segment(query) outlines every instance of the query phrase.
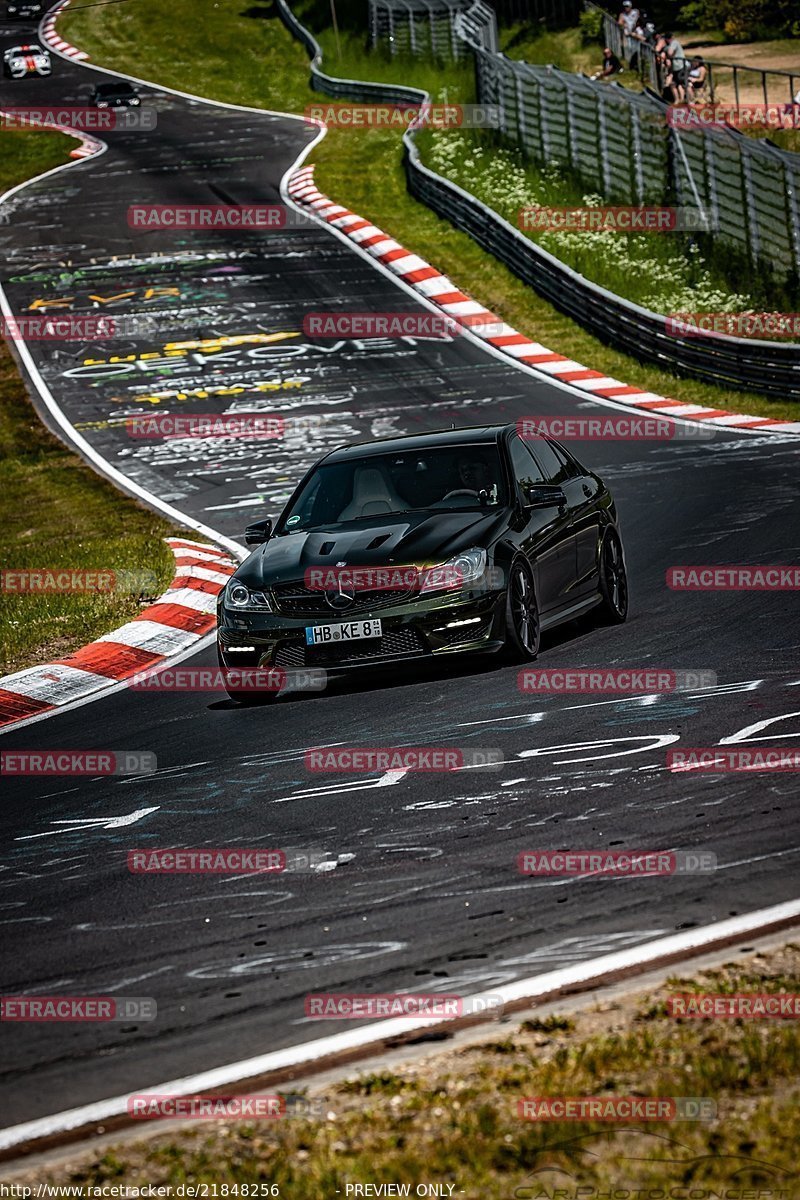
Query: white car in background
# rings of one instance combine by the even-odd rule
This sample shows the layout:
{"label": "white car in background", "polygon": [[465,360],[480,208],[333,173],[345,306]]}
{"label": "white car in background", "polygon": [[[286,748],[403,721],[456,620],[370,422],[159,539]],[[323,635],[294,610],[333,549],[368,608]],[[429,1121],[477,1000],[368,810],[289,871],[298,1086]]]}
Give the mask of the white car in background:
{"label": "white car in background", "polygon": [[3,55],[4,74],[8,77],[15,79],[23,79],[29,75],[48,76],[52,73],[50,53],[37,44],[26,44],[13,47],[5,51]]}

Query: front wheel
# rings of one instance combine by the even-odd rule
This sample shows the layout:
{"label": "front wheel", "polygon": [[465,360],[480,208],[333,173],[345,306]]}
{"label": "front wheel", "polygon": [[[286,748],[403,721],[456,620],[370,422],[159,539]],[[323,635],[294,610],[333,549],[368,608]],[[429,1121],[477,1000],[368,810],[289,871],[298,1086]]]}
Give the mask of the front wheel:
{"label": "front wheel", "polygon": [[599,580],[602,601],[600,611],[604,619],[610,623],[622,623],[626,621],[628,612],[628,580],[621,541],[615,530],[611,529],[607,533],[601,546]]}
{"label": "front wheel", "polygon": [[519,559],[511,564],[506,600],[506,649],[514,661],[532,661],[538,656],[540,642],[540,624],[539,613],[530,569],[524,561]]}

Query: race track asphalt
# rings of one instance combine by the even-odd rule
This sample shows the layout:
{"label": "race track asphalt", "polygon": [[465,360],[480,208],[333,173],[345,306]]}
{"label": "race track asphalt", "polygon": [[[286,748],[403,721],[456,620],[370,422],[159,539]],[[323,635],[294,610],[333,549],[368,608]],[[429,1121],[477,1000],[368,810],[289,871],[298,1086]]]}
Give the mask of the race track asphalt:
{"label": "race track asphalt", "polygon": [[[544,639],[540,666],[643,667],[714,671],[718,686],[644,697],[540,696],[519,692],[516,667],[463,661],[336,684],[321,694],[289,697],[266,709],[241,709],[218,696],[123,692],[6,735],[2,747],[152,750],[159,768],[148,777],[7,779],[2,810],[2,994],[153,996],[159,1017],[148,1024],[2,1025],[2,1087],[6,1125],[341,1030],[342,1024],[304,1019],[307,992],[475,991],[795,896],[800,838],[796,776],[676,774],[665,769],[667,745],[708,746],[762,721],[764,744],[796,746],[800,719],[800,616],[792,593],[683,593],[668,590],[664,573],[673,563],[790,563],[798,560],[798,439],[719,432],[714,439],[577,444],[576,453],[615,489],[634,597],[628,625],[609,629],[586,618]],[[159,115],[155,130],[108,133],[108,151],[25,189],[4,206],[0,226],[3,286],[17,314],[44,300],[51,310],[152,319],[138,334],[92,345],[30,343],[39,372],[72,425],[128,480],[237,541],[246,522],[276,514],[302,469],[325,449],[346,441],[533,415],[593,414],[612,411],[499,360],[468,340],[320,343],[301,331],[309,310],[411,311],[417,302],[331,233],[306,219],[273,233],[142,233],[127,224],[130,204],[279,202],[279,181],[314,133],[296,120],[217,107],[142,88]],[[125,865],[129,848],[225,846],[318,848],[329,856],[328,871],[272,877],[132,876]],[[718,856],[714,874],[643,879],[524,879],[515,866],[520,850],[569,848],[705,850]],[[498,747],[506,760],[499,769],[382,777],[308,774],[303,750],[319,745]],[[284,415],[290,435],[279,440],[216,444],[131,440],[123,419],[144,412],[231,412],[237,407]],[[0,84],[0,105],[85,104],[93,72],[56,58],[51,80]],[[145,811],[130,826],[70,825]],[[216,338],[287,335],[223,346]],[[2,26],[2,46],[13,45],[15,30]],[[191,665],[216,662],[207,649]]]}

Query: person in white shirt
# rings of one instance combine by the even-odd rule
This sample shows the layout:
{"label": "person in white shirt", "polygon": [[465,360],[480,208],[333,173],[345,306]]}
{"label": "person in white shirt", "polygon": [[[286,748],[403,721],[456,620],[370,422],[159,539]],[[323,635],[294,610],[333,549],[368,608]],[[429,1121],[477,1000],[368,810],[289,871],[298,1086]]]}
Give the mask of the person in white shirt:
{"label": "person in white shirt", "polygon": [[639,9],[633,7],[632,0],[623,0],[622,9],[617,20],[619,25],[627,36],[632,36],[639,23],[640,17]]}

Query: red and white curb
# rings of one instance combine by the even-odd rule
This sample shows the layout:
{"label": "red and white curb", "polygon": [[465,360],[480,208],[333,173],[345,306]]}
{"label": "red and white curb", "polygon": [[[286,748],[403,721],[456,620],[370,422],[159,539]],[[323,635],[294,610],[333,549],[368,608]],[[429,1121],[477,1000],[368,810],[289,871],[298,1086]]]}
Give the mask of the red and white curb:
{"label": "red and white curb", "polygon": [[67,130],[63,130],[67,133],[76,138],[80,141],[80,145],[75,149],[71,151],[69,157],[76,159],[86,158],[92,156],[105,150],[105,144],[87,134],[80,132],[74,132]]}
{"label": "red and white curb", "polygon": [[0,726],[28,719],[105,690],[137,673],[160,665],[177,654],[184,655],[216,627],[216,598],[238,565],[229,554],[211,545],[179,538],[167,538],[176,561],[176,572],[169,588],[156,602],[127,624],[61,659],[0,678]]}
{"label": "red and white curb", "polygon": [[56,29],[56,21],[59,14],[69,4],[70,0],[61,0],[45,16],[40,26],[40,36],[47,46],[61,54],[79,61],[88,60],[89,54],[75,47],[61,38]]}
{"label": "red and white curb", "polygon": [[456,287],[454,283],[418,256],[410,252],[377,227],[321,193],[313,183],[314,165],[295,170],[288,182],[287,192],[294,201],[309,208],[359,246],[445,313],[459,321],[476,336],[514,360],[595,397],[680,419],[720,426],[762,430],[768,432],[800,434],[800,422],[749,416],[699,405],[684,403],[630,386],[545,347],[517,331]]}
{"label": "red and white curb", "polygon": [[[43,129],[51,128],[77,140],[81,144],[69,153],[69,157],[75,159],[86,158],[102,152],[106,149],[106,144],[82,131],[77,131],[59,126],[35,125],[30,128]],[[3,115],[13,116],[4,110],[0,110]]]}

